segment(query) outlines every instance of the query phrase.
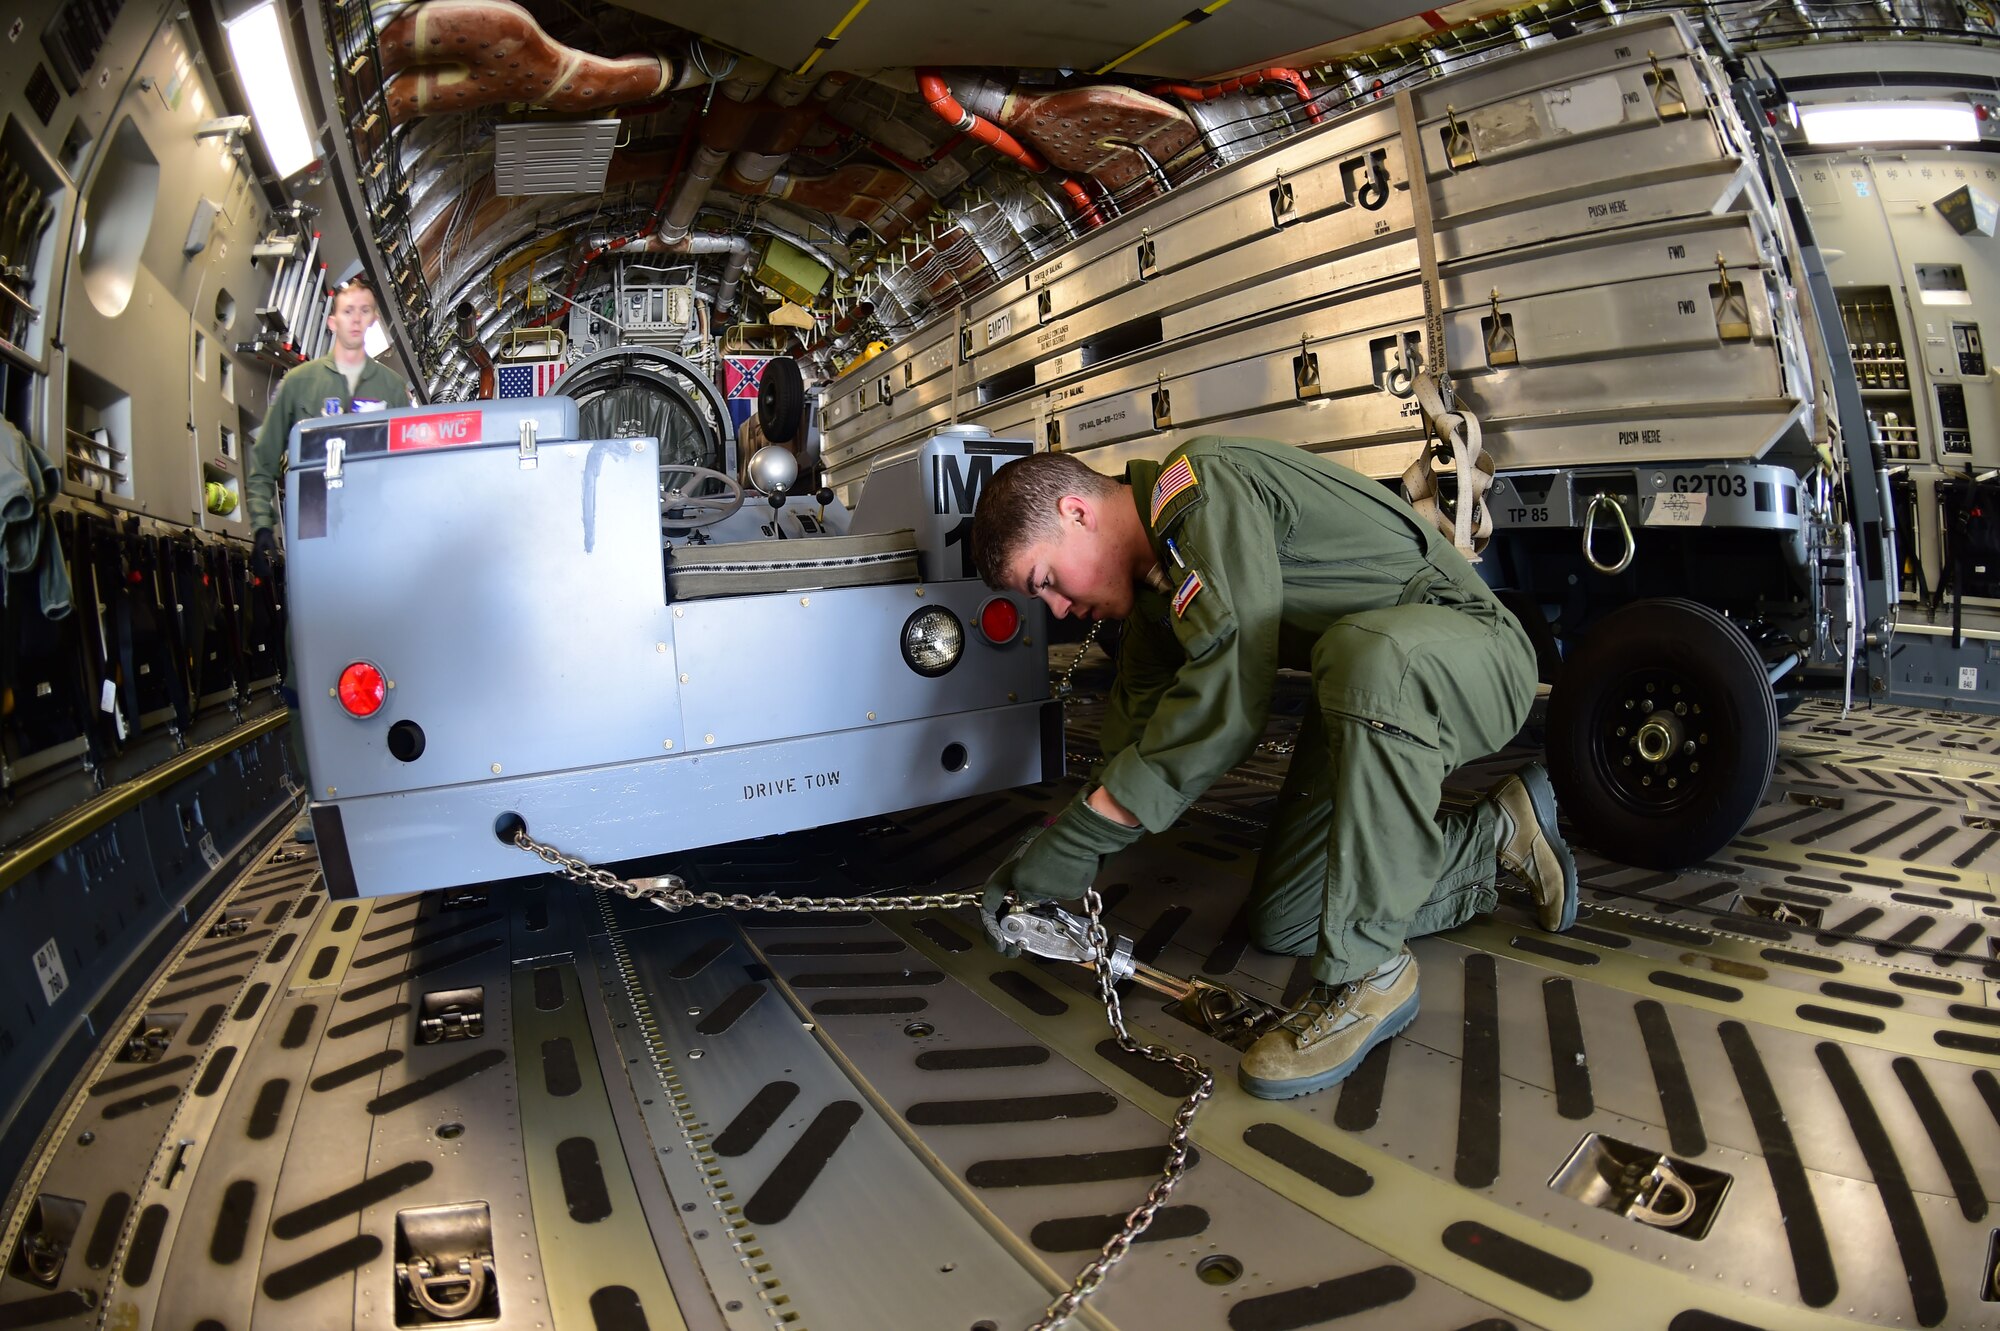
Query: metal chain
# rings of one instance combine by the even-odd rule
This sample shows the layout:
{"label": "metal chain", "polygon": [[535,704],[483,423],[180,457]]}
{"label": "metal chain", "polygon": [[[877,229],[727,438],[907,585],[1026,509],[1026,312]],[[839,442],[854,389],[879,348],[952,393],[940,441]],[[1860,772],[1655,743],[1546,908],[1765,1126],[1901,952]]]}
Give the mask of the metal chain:
{"label": "metal chain", "polygon": [[562,875],[585,885],[674,912],[690,906],[718,909],[815,913],[863,913],[887,910],[945,910],[981,904],[983,892],[971,891],[842,898],[819,898],[698,892],[687,887],[682,879],[670,874],[645,882],[632,882],[566,854],[531,837],[525,830],[517,830],[512,841],[517,847],[533,853]]}
{"label": "metal chain", "polygon": [[1053,696],[1059,699],[1068,697],[1072,691],[1071,681],[1088,650],[1095,640],[1104,622],[1103,620],[1093,620],[1069,665],[1055,681],[1051,691]]}
{"label": "metal chain", "polygon": [[[1165,1167],[1143,1201],[1127,1215],[1119,1230],[1105,1242],[1098,1256],[1079,1273],[1065,1293],[1049,1305],[1042,1316],[1027,1331],[1052,1331],[1070,1318],[1145,1231],[1187,1170],[1192,1119],[1201,1104],[1211,1096],[1214,1086],[1213,1072],[1192,1056],[1137,1042],[1128,1032],[1110,965],[1096,968],[1099,995],[1105,1006],[1108,1024],[1121,1050],[1155,1062],[1170,1065],[1194,1080],[1195,1085],[1179,1107],[1172,1122]],[[1101,919],[1102,901],[1094,886],[1084,893],[1091,947],[1100,959],[1109,956],[1109,937]]]}
{"label": "metal chain", "polygon": [[[1027,1331],[1053,1331],[1070,1319],[1145,1231],[1187,1171],[1192,1118],[1214,1091],[1214,1073],[1191,1055],[1140,1042],[1129,1034],[1110,966],[1096,967],[1098,992],[1116,1042],[1125,1052],[1176,1068],[1196,1083],[1172,1119],[1165,1166],[1144,1200],[1127,1215],[1119,1230]],[[850,898],[817,898],[695,892],[674,874],[643,882],[630,881],[561,852],[517,828],[512,843],[540,858],[563,876],[593,888],[676,912],[691,905],[719,909],[857,913],[890,910],[943,910],[981,904],[982,891]],[[1110,937],[1102,919],[1103,903],[1093,886],[1084,892],[1090,946],[1098,958],[1110,956]]]}

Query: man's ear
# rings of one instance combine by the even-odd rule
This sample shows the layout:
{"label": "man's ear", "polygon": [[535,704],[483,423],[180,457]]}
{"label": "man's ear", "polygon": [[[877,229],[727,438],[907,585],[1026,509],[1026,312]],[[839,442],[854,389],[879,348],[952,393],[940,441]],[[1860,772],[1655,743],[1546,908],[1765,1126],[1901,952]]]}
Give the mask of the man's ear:
{"label": "man's ear", "polygon": [[1086,497],[1072,494],[1061,496],[1058,502],[1058,514],[1061,525],[1066,526],[1075,525],[1090,528],[1094,527],[1097,515],[1094,507]]}

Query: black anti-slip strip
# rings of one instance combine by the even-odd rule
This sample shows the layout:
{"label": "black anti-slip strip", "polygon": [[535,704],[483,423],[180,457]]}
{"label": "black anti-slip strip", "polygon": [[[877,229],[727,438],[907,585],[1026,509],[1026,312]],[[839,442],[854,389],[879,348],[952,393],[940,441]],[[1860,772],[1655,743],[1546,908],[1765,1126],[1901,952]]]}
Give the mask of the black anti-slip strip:
{"label": "black anti-slip strip", "polygon": [[1906,945],[1915,942],[1936,924],[1935,917],[1923,916],[1907,923],[1887,940],[1876,946],[1877,953],[1885,957],[1893,956],[1904,950]]}
{"label": "black anti-slip strip", "polygon": [[182,1089],[177,1086],[164,1086],[135,1096],[109,1103],[102,1112],[102,1117],[107,1120],[115,1120],[178,1099]]}
{"label": "black anti-slip strip", "polygon": [[192,1054],[183,1054],[154,1063],[144,1064],[133,1070],[102,1078],[91,1087],[90,1095],[94,1097],[120,1092],[145,1083],[181,1072],[193,1066],[197,1060]]}
{"label": "black anti-slip strip", "polygon": [[788,1217],[829,1163],[863,1113],[860,1103],[841,1099],[824,1107],[744,1206],[743,1217],[755,1226],[777,1223]]}
{"label": "black anti-slip strip", "polygon": [[[1165,1160],[1165,1148],[1155,1146],[1068,1155],[977,1161],[966,1169],[966,1182],[975,1187],[992,1189],[1022,1187],[1061,1186],[1080,1183],[1154,1178],[1159,1175]],[[1190,1148],[1189,1168],[1199,1161],[1199,1152]]]}
{"label": "black anti-slip strip", "polygon": [[960,953],[970,950],[972,943],[937,918],[925,917],[914,923],[915,930],[939,946],[952,953]]}
{"label": "black anti-slip strip", "polygon": [[789,980],[794,989],[883,989],[933,986],[942,983],[942,972],[927,970],[880,972],[809,972],[796,975]]}
{"label": "black anti-slip strip", "polygon": [[581,1077],[572,1041],[566,1036],[541,1042],[541,1057],[545,1088],[552,1097],[563,1098],[576,1094],[581,1088]]}
{"label": "black anti-slip strip", "polygon": [[1588,1118],[1594,1110],[1594,1100],[1574,986],[1567,978],[1555,977],[1543,981],[1542,986],[1558,1111],[1566,1119],[1577,1120]]}
{"label": "black anti-slip strip", "polygon": [[1889,975],[1889,981],[1899,987],[1946,995],[1956,996],[1964,993],[1964,985],[1956,980],[1909,972],[1896,971]]}
{"label": "black anti-slip strip", "polygon": [[1153,1060],[1142,1054],[1127,1051],[1114,1039],[1108,1038],[1095,1045],[1095,1051],[1099,1056],[1162,1095],[1177,1099],[1185,1098],[1194,1088],[1196,1081],[1192,1076],[1171,1063]]}
{"label": "black anti-slip strip", "polygon": [[1898,1057],[1893,1064],[1894,1070],[1928,1134],[1967,1221],[1977,1223],[1985,1218],[1988,1208],[1978,1175],[1953,1123],[1918,1063],[1909,1057]]}
{"label": "black anti-slip strip", "polygon": [[1635,1012],[1653,1074],[1674,1152],[1692,1158],[1705,1152],[1707,1145],[1704,1127],[1667,1011],[1661,1004],[1653,1000],[1641,1000],[1635,1004]]}
{"label": "black anti-slip strip", "polygon": [[[1243,1139],[1247,1145],[1313,1183],[1341,1197],[1357,1197],[1372,1188],[1373,1178],[1367,1170],[1277,1124],[1257,1123],[1244,1130]],[[1157,1158],[1160,1153],[1155,1149],[1151,1154]]]}
{"label": "black anti-slip strip", "polygon": [[576,1136],[560,1142],[555,1150],[559,1174],[570,1218],[581,1224],[596,1223],[610,1216],[613,1209],[596,1144],[590,1137]]}
{"label": "black anti-slip strip", "polygon": [[1510,946],[1516,950],[1573,965],[1584,966],[1599,964],[1600,958],[1594,953],[1552,942],[1532,936],[1523,935],[1510,938]]}
{"label": "black anti-slip strip", "polygon": [[1178,931],[1192,915],[1192,908],[1180,905],[1171,905],[1162,911],[1146,929],[1134,945],[1133,955],[1137,961],[1148,964],[1156,962]]}
{"label": "black anti-slip strip", "polygon": [[1038,1015],[1049,1017],[1060,1015],[1068,1010],[1067,1002],[1036,983],[1023,974],[1012,970],[1001,970],[993,973],[991,977],[993,984],[1004,993]]}
{"label": "black anti-slip strip", "polygon": [[533,991],[535,1005],[538,1011],[551,1012],[561,1010],[565,1001],[565,991],[560,968],[545,965],[533,971]]}
{"label": "black anti-slip strip", "polygon": [[248,1020],[255,1016],[270,988],[267,983],[259,982],[251,986],[245,993],[240,1001],[234,1014],[234,1019],[241,1021]]}
{"label": "black anti-slip strip", "polygon": [[928,1071],[953,1071],[1011,1067],[1036,1066],[1047,1062],[1051,1054],[1045,1046],[1034,1045],[973,1048],[953,1048],[925,1050],[916,1055],[914,1063],[918,1069]]}
{"label": "black anti-slip strip", "polygon": [[292,1012],[280,1042],[282,1048],[288,1050],[303,1047],[311,1035],[319,1010],[317,1004],[303,1004]]}
{"label": "black anti-slip strip", "polygon": [[1041,1122],[1106,1115],[1115,1111],[1119,1103],[1117,1097],[1104,1092],[1077,1092],[1062,1094],[974,1100],[926,1101],[911,1105],[904,1116],[908,1122],[920,1126],[966,1126],[1026,1122]]}
{"label": "black anti-slip strip", "polygon": [[165,1205],[152,1204],[142,1212],[125,1259],[122,1273],[124,1282],[132,1287],[142,1287],[150,1281],[170,1212]]}
{"label": "black anti-slip strip", "polygon": [[371,968],[386,961],[406,956],[437,943],[497,923],[501,917],[488,913],[431,930],[422,937],[413,937],[400,944],[364,955],[357,955],[350,964],[350,973]]}
{"label": "black anti-slip strip", "polygon": [[917,995],[890,995],[877,997],[821,999],[810,1004],[810,1011],[817,1016],[850,1016],[911,1014],[925,1010],[928,1006],[927,1000]]}
{"label": "black anti-slip strip", "polygon": [[254,1140],[268,1139],[275,1131],[289,1092],[289,1079],[275,1078],[266,1081],[260,1089],[247,1123],[247,1136]]}
{"label": "black anti-slip strip", "polygon": [[296,1239],[348,1216],[357,1214],[429,1179],[434,1171],[430,1162],[412,1161],[391,1168],[320,1200],[298,1208],[273,1220],[270,1230],[279,1239]]}
{"label": "black anti-slip strip", "polygon": [[1851,847],[1858,854],[1867,854],[1904,834],[1939,814],[1940,806],[1930,805],[1919,810],[1885,830],[1874,834]]}
{"label": "black anti-slip strip", "polygon": [[331,975],[339,955],[339,949],[331,944],[319,948],[309,966],[306,978],[312,981],[323,981]]}
{"label": "black anti-slip strip", "polygon": [[718,938],[708,941],[680,959],[668,972],[669,978],[682,981],[694,978],[732,947],[732,939]]}
{"label": "black anti-slip strip", "polygon": [[1936,1256],[1903,1166],[1863,1084],[1839,1045],[1824,1042],[1816,1046],[1817,1056],[1841,1104],[1876,1185],[1906,1272],[1918,1324],[1928,1327],[1938,1325],[1946,1310],[1946,1300]]}
{"label": "black anti-slip strip", "polygon": [[764,945],[765,954],[773,956],[831,956],[896,954],[905,950],[905,945],[899,939],[820,940],[779,942]]}
{"label": "black anti-slip strip", "polygon": [[185,1031],[185,1042],[190,1047],[198,1048],[206,1044],[215,1032],[225,1012],[225,1005],[217,1003],[209,1006]]}
{"label": "black anti-slip strip", "polygon": [[395,1111],[413,1104],[506,1061],[507,1053],[499,1049],[488,1049],[444,1066],[371,1099],[365,1107],[367,1112],[377,1116]]}
{"label": "black anti-slip strip", "polygon": [[1810,1307],[1825,1307],[1838,1295],[1838,1282],[1824,1226],[1784,1110],[1748,1029],[1737,1021],[1725,1021],[1717,1028],[1759,1141],[1784,1222],[1802,1300]]}
{"label": "black anti-slip strip", "polygon": [[273,904],[265,919],[265,924],[274,926],[284,921],[290,913],[293,903],[288,900],[281,900]]}
{"label": "black anti-slip strip", "polygon": [[1829,974],[1838,974],[1845,970],[1844,964],[1838,961],[1813,954],[1797,952],[1776,948],[1765,948],[1760,951],[1760,956],[1765,960],[1797,968]]}
{"label": "black anti-slip strip", "polygon": [[[1127,1216],[1120,1214],[1065,1217],[1048,1220],[1033,1225],[1028,1240],[1039,1250],[1054,1253],[1080,1252],[1099,1248],[1122,1228]],[[1135,1241],[1140,1244],[1191,1237],[1205,1232],[1211,1217],[1202,1207],[1187,1205],[1169,1205],[1159,1209],[1148,1227]]]}
{"label": "black anti-slip strip", "polygon": [[382,1240],[372,1235],[358,1235],[319,1253],[273,1272],[262,1283],[263,1293],[275,1300],[287,1300],[363,1267],[374,1260],[383,1250]]}
{"label": "black anti-slip strip", "polygon": [[361,1014],[327,1028],[325,1034],[328,1039],[343,1038],[395,1019],[409,1011],[410,1005],[404,1002],[397,1002]]}
{"label": "black anti-slip strip", "polygon": [[651,1331],[638,1293],[626,1286],[606,1286],[593,1292],[588,1302],[596,1331]]}
{"label": "black anti-slip strip", "polygon": [[500,947],[504,941],[500,938],[494,937],[477,941],[452,953],[426,959],[396,972],[382,976],[368,983],[343,991],[341,1001],[356,1001],[398,988],[406,981],[430,974]]}
{"label": "black anti-slip strip", "polygon": [[199,1097],[211,1096],[220,1089],[238,1052],[236,1046],[224,1046],[215,1051],[211,1056],[194,1088],[194,1094]]}
{"label": "black anti-slip strip", "polygon": [[714,1140],[711,1148],[719,1155],[733,1157],[743,1155],[755,1147],[800,1093],[797,1083],[781,1080],[766,1084],[753,1096]]}
{"label": "black anti-slip strip", "polygon": [[176,983],[222,969],[255,961],[259,950],[252,948],[189,966],[185,966],[174,972],[169,978],[169,982]]}
{"label": "black anti-slip strip", "polygon": [[115,1253],[133,1198],[127,1193],[120,1191],[111,1194],[103,1200],[84,1255],[85,1266],[94,1272],[107,1268]]}
{"label": "black anti-slip strip", "polygon": [[17,1328],[29,1328],[79,1317],[97,1308],[97,1300],[88,1290],[75,1289],[34,1296],[0,1305],[0,1331],[13,1331]]}
{"label": "black anti-slip strip", "polygon": [[1415,1274],[1402,1266],[1386,1265],[1307,1286],[1244,1299],[1231,1306],[1228,1316],[1230,1331],[1296,1331],[1399,1302],[1415,1291]]}
{"label": "black anti-slip strip", "polygon": [[1995,1120],[1996,1124],[2000,1124],[2000,1077],[1996,1077],[1992,1070],[1980,1069],[1973,1073],[1972,1080]]}
{"label": "black anti-slip strip", "polygon": [[1814,1023],[1863,1033],[1878,1034],[1886,1030],[1886,1022],[1868,1013],[1856,1013],[1815,1004],[1799,1004],[1795,1010],[1797,1015],[1803,1019]]}
{"label": "black anti-slip strip", "polygon": [[1466,958],[1464,972],[1463,1049],[1454,1177],[1461,1186],[1478,1189],[1490,1187],[1497,1178],[1501,1150],[1500,1058],[1496,961],[1492,956],[1477,954]]}
{"label": "black anti-slip strip", "polygon": [[1902,1007],[1904,1000],[1901,995],[1888,991],[1842,982],[1830,981],[1820,983],[1820,991],[1828,997],[1890,1008]]}
{"label": "black anti-slip strip", "polygon": [[222,990],[231,989],[242,982],[245,976],[241,974],[234,974],[176,991],[160,994],[154,1001],[155,1007],[165,1007]]}
{"label": "black anti-slip strip", "polygon": [[219,1265],[231,1265],[242,1257],[249,1231],[258,1189],[254,1181],[247,1179],[232,1180],[224,1191],[212,1233],[209,1254],[211,1260]]}
{"label": "black anti-slip strip", "polygon": [[2000,1037],[1989,1037],[1952,1030],[1943,1030],[1933,1033],[1933,1040],[1941,1047],[1960,1051],[1981,1053],[2000,1058]]}
{"label": "black anti-slip strip", "polygon": [[1372,1129],[1378,1120],[1394,1041],[1385,1041],[1374,1048],[1341,1085],[1334,1116],[1335,1125],[1345,1131],[1360,1132]]}
{"label": "black anti-slip strip", "polygon": [[1764,1328],[1695,1309],[1690,1309],[1677,1314],[1669,1324],[1668,1331],[1764,1331]]}
{"label": "black anti-slip strip", "polygon": [[346,904],[337,912],[329,928],[329,933],[343,933],[353,927],[359,911],[358,905],[352,904]]}
{"label": "black anti-slip strip", "polygon": [[310,1083],[310,1089],[316,1092],[330,1091],[380,1072],[401,1062],[404,1057],[403,1051],[391,1049],[379,1051],[315,1077]]}
{"label": "black anti-slip strip", "polygon": [[286,959],[298,941],[299,935],[295,933],[286,933],[280,935],[271,945],[264,959],[273,964],[280,963]]}
{"label": "black anti-slip strip", "polygon": [[1735,1002],[1742,1000],[1743,992],[1735,987],[1669,971],[1654,971],[1649,974],[1649,981],[1657,986],[1721,1002]]}
{"label": "black anti-slip strip", "polygon": [[1247,899],[1226,926],[1213,949],[1201,964],[1202,973],[1210,975],[1227,974],[1235,968],[1248,946],[1251,904]]}
{"label": "black anti-slip strip", "polygon": [[1593,1274],[1585,1268],[1476,1221],[1459,1221],[1447,1227],[1441,1238],[1448,1251],[1551,1298],[1571,1302],[1588,1294],[1593,1284]]}
{"label": "black anti-slip strip", "polygon": [[705,1014],[697,1024],[696,1030],[703,1035],[712,1036],[723,1034],[764,997],[769,989],[763,984],[752,983],[741,986],[732,992],[717,1006]]}

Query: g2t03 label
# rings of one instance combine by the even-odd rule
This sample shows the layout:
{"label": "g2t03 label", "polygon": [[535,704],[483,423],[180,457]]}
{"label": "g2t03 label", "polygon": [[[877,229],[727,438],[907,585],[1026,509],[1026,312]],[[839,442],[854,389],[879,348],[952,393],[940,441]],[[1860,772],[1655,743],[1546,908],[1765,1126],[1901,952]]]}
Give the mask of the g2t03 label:
{"label": "g2t03 label", "polygon": [[1674,494],[1701,494],[1725,497],[1746,497],[1749,493],[1749,481],[1741,474],[1678,474],[1672,475],[1667,488]]}

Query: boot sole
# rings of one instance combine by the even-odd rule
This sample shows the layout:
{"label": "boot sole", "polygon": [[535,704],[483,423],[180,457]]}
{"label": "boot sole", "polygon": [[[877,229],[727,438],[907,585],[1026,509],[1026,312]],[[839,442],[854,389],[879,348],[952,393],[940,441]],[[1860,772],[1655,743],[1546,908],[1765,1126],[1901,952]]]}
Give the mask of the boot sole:
{"label": "boot sole", "polygon": [[1544,929],[1553,932],[1565,932],[1574,925],[1580,901],[1580,885],[1573,854],[1560,836],[1553,788],[1545,770],[1536,765],[1519,774],[1535,811],[1537,822],[1549,844],[1555,851],[1564,875],[1564,896],[1558,922],[1552,926],[1544,924]]}
{"label": "boot sole", "polygon": [[1278,1081],[1259,1078],[1243,1073],[1239,1067],[1238,1081],[1242,1088],[1257,1098],[1269,1100],[1296,1098],[1328,1088],[1342,1082],[1379,1045],[1398,1034],[1413,1020],[1419,1010],[1421,991],[1420,986],[1402,1006],[1386,1018],[1360,1050],[1344,1062],[1327,1071],[1310,1077]]}

